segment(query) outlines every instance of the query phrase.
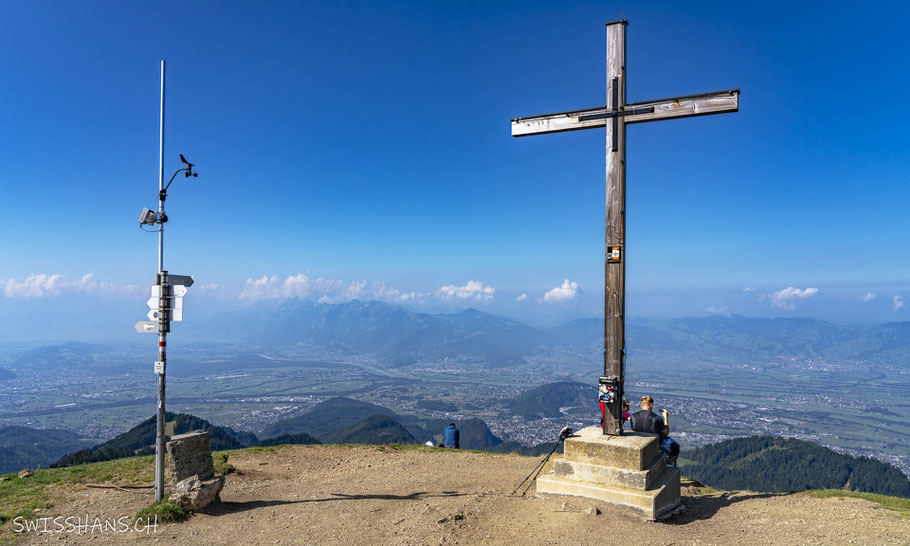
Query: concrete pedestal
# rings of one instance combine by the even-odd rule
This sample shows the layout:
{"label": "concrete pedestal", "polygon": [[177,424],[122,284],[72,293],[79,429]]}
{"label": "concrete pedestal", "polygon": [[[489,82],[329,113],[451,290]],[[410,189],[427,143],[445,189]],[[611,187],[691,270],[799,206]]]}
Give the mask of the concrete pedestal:
{"label": "concrete pedestal", "polygon": [[555,494],[580,496],[601,500],[635,509],[650,519],[657,519],[668,514],[680,504],[680,473],[678,468],[666,466],[664,457],[658,451],[659,440],[657,435],[632,432],[627,432],[622,436],[604,435],[601,428],[594,426],[579,430],[575,436],[565,440],[563,456],[554,460],[553,471],[537,478],[537,493],[542,494]]}

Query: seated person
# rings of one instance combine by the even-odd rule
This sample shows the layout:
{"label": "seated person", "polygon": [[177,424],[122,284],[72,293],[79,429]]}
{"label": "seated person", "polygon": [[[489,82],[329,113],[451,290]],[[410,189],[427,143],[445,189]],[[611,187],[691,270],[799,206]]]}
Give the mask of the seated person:
{"label": "seated person", "polygon": [[448,427],[444,430],[444,442],[443,444],[445,448],[460,448],[460,431],[456,427],[455,423],[450,423]]}
{"label": "seated person", "polygon": [[[629,421],[631,415],[629,412],[631,404],[627,398],[623,396],[622,403],[622,407],[621,428],[627,429],[624,424]],[[602,420],[601,418],[600,423],[601,429],[604,425],[604,417],[606,412],[605,403],[602,401],[600,401],[600,406],[602,413]]]}
{"label": "seated person", "polygon": [[652,411],[653,407],[653,397],[646,395],[641,398],[641,404],[642,410],[631,414],[630,420],[633,431],[655,434],[659,435],[660,447],[660,451],[668,457],[672,463],[679,454],[680,448],[679,444],[669,437],[669,428],[664,422],[663,417]]}
{"label": "seated person", "polygon": [[629,401],[626,397],[623,397],[623,404],[622,419],[623,423],[630,420],[631,416],[630,411],[630,407],[631,405]]}

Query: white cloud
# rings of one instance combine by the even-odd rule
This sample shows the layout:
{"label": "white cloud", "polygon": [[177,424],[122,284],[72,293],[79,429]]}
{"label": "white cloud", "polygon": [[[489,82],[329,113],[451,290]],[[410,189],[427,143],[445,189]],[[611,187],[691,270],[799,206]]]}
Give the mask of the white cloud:
{"label": "white cloud", "polygon": [[240,299],[247,299],[256,300],[277,298],[281,296],[281,291],[278,276],[269,277],[264,275],[262,278],[256,279],[248,278],[243,289],[239,295]]}
{"label": "white cloud", "polygon": [[118,289],[119,293],[125,296],[131,296],[143,294],[150,293],[149,287],[143,287],[136,285],[131,284],[123,286]]}
{"label": "white cloud", "polygon": [[894,296],[892,302],[892,307],[895,312],[904,308],[904,299],[900,296]]}
{"label": "white cloud", "polygon": [[576,297],[580,292],[578,283],[570,281],[566,278],[561,286],[556,287],[545,293],[543,297],[543,301],[548,302],[561,302],[570,300]]}
{"label": "white cloud", "polygon": [[11,278],[7,282],[0,281],[4,295],[8,298],[37,298],[54,296],[66,293],[80,292],[101,295],[110,295],[117,292],[117,287],[112,283],[105,281],[99,282],[93,281],[94,275],[90,273],[83,275],[80,279],[73,281],[66,280],[64,276],[59,274],[33,274],[21,282]]}
{"label": "white cloud", "polygon": [[742,292],[755,292],[756,290],[755,288],[747,287],[741,289]]}
{"label": "white cloud", "polygon": [[215,283],[207,283],[209,284],[194,285],[191,291],[196,294],[202,296],[218,298],[225,298],[230,295],[229,291],[222,285]]}
{"label": "white cloud", "polygon": [[495,288],[490,286],[484,286],[482,282],[474,281],[468,281],[467,285],[461,286],[449,285],[441,287],[437,293],[443,299],[447,300],[464,301],[468,300],[486,302],[493,301],[495,292]]}
{"label": "white cloud", "polygon": [[242,299],[256,300],[296,297],[314,299],[320,303],[339,303],[356,299],[379,300],[397,303],[415,302],[428,295],[417,292],[403,292],[380,282],[369,283],[365,280],[346,282],[334,279],[318,278],[311,278],[303,274],[298,274],[281,279],[277,276],[264,276],[257,279],[248,278],[239,296]]}
{"label": "white cloud", "polygon": [[721,307],[709,306],[704,310],[708,313],[715,314],[726,315],[728,311],[728,306]]}
{"label": "white cloud", "polygon": [[862,302],[868,302],[876,298],[878,296],[874,293],[870,292],[860,298]]}
{"label": "white cloud", "polygon": [[525,293],[520,294],[515,300],[515,302],[520,302],[524,301],[528,299],[528,295]]}
{"label": "white cloud", "polygon": [[788,310],[793,310],[796,306],[796,302],[815,296],[819,292],[818,288],[810,287],[802,290],[791,286],[778,291],[770,295],[771,304],[773,306]]}

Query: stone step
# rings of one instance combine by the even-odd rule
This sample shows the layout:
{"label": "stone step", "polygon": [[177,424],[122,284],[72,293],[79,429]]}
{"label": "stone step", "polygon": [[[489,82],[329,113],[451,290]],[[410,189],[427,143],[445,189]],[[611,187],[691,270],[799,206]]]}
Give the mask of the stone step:
{"label": "stone step", "polygon": [[634,509],[650,519],[655,520],[670,514],[680,503],[680,470],[675,467],[665,467],[649,489],[643,490],[608,484],[602,484],[570,480],[557,476],[552,472],[537,478],[537,493],[544,495],[551,494],[587,497]]}
{"label": "stone step", "polygon": [[569,461],[599,465],[622,469],[640,471],[649,470],[659,456],[659,443],[657,435],[627,431],[621,436],[604,435],[600,427],[592,426],[577,431],[574,436],[566,439],[564,443],[564,460]]}
{"label": "stone step", "polygon": [[618,468],[601,464],[593,464],[569,460],[564,458],[554,459],[553,471],[554,475],[568,480],[618,486],[641,490],[649,489],[659,476],[663,473],[666,463],[664,457],[657,457],[649,468],[645,470],[632,470],[624,468]]}

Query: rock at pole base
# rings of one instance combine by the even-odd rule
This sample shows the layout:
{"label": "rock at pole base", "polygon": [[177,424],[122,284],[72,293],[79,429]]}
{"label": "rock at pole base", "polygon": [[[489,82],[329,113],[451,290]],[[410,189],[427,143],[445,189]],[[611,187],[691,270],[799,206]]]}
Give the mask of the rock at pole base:
{"label": "rock at pole base", "polygon": [[218,499],[225,482],[224,476],[218,476],[210,480],[200,481],[198,476],[192,476],[176,483],[174,492],[169,496],[169,501],[183,505],[193,511],[198,511],[205,508]]}

